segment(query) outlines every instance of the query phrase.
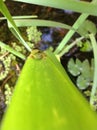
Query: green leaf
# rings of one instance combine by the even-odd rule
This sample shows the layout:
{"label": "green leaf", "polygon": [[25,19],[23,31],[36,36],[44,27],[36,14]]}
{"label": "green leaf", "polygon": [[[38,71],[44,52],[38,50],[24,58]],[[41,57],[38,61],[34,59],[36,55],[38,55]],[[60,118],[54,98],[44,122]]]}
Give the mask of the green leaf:
{"label": "green leaf", "polygon": [[[79,17],[73,25],[72,28],[74,28],[76,31],[72,30],[70,30],[62,40],[58,47],[56,49],[54,53],[56,54],[60,54],[62,50],[64,52],[64,48],[67,43],[68,43],[70,39],[74,34],[83,23],[88,16],[88,14],[83,14],[80,16]],[[64,53],[62,54],[64,55]]]}
{"label": "green leaf", "polygon": [[90,80],[89,82],[83,75],[79,75],[81,76],[78,76],[76,83],[77,81],[77,87],[82,90],[86,89],[90,84]]}
{"label": "green leaf", "polygon": [[92,65],[91,67],[89,63],[89,62],[86,58],[86,60],[84,60],[82,64],[82,68],[81,72],[84,78],[85,77],[86,79],[90,79],[88,80],[93,81],[93,72],[91,70]]}
{"label": "green leaf", "polygon": [[39,26],[46,27],[44,26],[49,27],[58,27],[67,29],[71,29],[74,30],[72,27],[66,24],[62,23],[49,20],[33,19],[15,19],[14,21],[17,26],[17,27],[21,27],[34,26]]}
{"label": "green leaf", "polygon": [[[92,46],[89,40],[86,41],[85,42],[82,42],[82,44],[83,46],[80,48],[80,51],[82,51],[82,52],[89,52],[92,51]],[[79,44],[79,43],[78,44]],[[79,45],[78,45],[79,46]]]}
{"label": "green leaf", "polygon": [[19,52],[15,50],[11,47],[8,45],[7,45],[4,43],[0,41],[0,47],[3,48],[9,52],[10,52],[16,56],[24,60],[26,59],[26,56]]}
{"label": "green leaf", "polygon": [[89,33],[93,33],[95,35],[97,31],[96,26],[93,22],[89,20],[85,20],[81,26],[79,27],[78,32],[80,35],[84,36]]}
{"label": "green leaf", "polygon": [[94,56],[94,71],[93,84],[91,92],[90,103],[92,107],[96,110],[97,108],[97,43],[95,38],[93,34],[90,34],[89,36],[92,44]]}
{"label": "green leaf", "polygon": [[74,76],[78,76],[80,74],[80,70],[82,66],[81,63],[81,61],[77,59],[76,60],[76,64],[73,59],[74,58],[71,58],[68,63],[68,71]]}
{"label": "green leaf", "polygon": [[24,66],[16,86],[14,92],[11,102],[6,112],[1,126],[1,130],[74,130],[96,130],[97,128],[97,117],[94,112],[90,109],[88,104],[81,94],[77,90],[67,75],[63,68],[54,55],[54,54],[49,51],[48,51],[44,53],[39,53],[40,57],[39,59],[36,59],[35,56],[39,52],[37,51],[33,51],[33,52],[28,58]]}
{"label": "green leaf", "polygon": [[77,78],[76,83],[78,88],[82,90],[86,89],[90,84],[91,86],[91,84],[93,81],[94,70],[93,59],[91,61],[91,65],[90,65],[88,60],[87,59],[82,62],[78,59],[77,58],[75,63],[74,60],[71,58],[68,63],[68,70],[73,76],[77,76]]}
{"label": "green leaf", "polygon": [[81,72],[82,68],[82,63],[77,57],[76,62],[77,69],[78,67]]}
{"label": "green leaf", "polygon": [[14,1],[23,2],[27,3],[41,5],[45,6],[49,7],[47,6],[52,7],[62,9],[70,10],[82,13],[85,13],[95,15],[97,16],[97,12],[96,7],[97,9],[97,5],[95,1],[96,0],[91,0],[94,2],[91,3],[83,1],[71,0],[59,0],[61,1],[57,0],[52,2],[48,0],[44,0],[46,1],[42,0],[41,1],[39,0],[32,0],[34,1],[30,0],[11,0]]}

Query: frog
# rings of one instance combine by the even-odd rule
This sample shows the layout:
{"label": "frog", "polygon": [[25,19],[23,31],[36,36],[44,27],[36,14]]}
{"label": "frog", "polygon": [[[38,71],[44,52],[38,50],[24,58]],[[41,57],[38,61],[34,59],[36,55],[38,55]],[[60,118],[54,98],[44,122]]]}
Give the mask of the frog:
{"label": "frog", "polygon": [[35,49],[31,52],[30,57],[31,57],[37,60],[38,60],[42,59],[45,55],[45,53],[42,53],[44,52],[37,49]]}

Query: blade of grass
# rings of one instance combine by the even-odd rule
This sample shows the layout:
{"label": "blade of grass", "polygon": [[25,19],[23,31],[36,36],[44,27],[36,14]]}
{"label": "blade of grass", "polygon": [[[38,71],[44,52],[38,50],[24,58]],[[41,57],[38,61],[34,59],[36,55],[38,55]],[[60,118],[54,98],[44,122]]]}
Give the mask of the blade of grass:
{"label": "blade of grass", "polygon": [[31,50],[27,43],[25,42],[20,33],[13,20],[6,6],[3,1],[4,0],[0,0],[0,10],[5,17],[6,17],[8,21],[11,25],[13,28],[14,33],[15,35],[18,39],[18,41],[19,39],[21,43],[26,47],[28,51],[32,51]]}
{"label": "blade of grass", "polygon": [[75,46],[78,42],[85,38],[86,37],[81,36],[83,37],[78,38],[73,42],[69,45],[66,45],[62,51],[58,54],[59,58],[61,58],[65,53],[69,52],[69,50]]}
{"label": "blade of grass", "polygon": [[1,47],[8,51],[9,52],[10,52],[16,56],[24,60],[26,59],[25,55],[24,55],[19,52],[18,52],[12,48],[8,45],[7,45],[4,43],[0,41],[0,47]]}
{"label": "blade of grass", "polygon": [[[77,32],[82,36],[87,37],[88,36],[88,32],[93,33],[95,35],[97,31],[96,25],[90,21],[89,20],[85,20],[83,24],[79,27]],[[58,49],[61,49],[61,53],[60,51],[59,55],[62,56],[64,55],[66,51],[66,47],[63,47],[63,46],[66,42],[66,38],[65,36],[65,40],[63,40],[59,46],[61,47]],[[70,44],[69,46],[71,46]],[[81,21],[80,20],[80,22],[81,22]],[[71,34],[72,34],[72,33],[71,32]],[[67,35],[68,35],[68,34],[67,33]],[[70,35],[69,34],[69,36],[70,36]],[[62,44],[62,42],[63,42],[63,43]],[[68,46],[68,45],[67,44],[67,46]]]}
{"label": "blade of grass", "polygon": [[[32,15],[34,16],[28,15],[30,16],[25,15],[27,16],[11,16],[13,20],[14,19],[25,19],[30,18],[28,19],[33,18],[37,18],[37,15]],[[7,18],[5,17],[0,17],[0,20],[7,20]]]}
{"label": "blade of grass", "polygon": [[[71,30],[70,30],[63,39],[59,45],[56,49],[54,53],[58,55],[59,53],[59,56],[61,52],[60,51],[64,52],[64,47],[68,42],[73,35],[74,35],[75,31]],[[83,15],[82,13],[80,17],[79,15],[79,17],[76,21],[72,27],[76,30],[78,29],[87,18],[89,15],[90,14],[83,13]],[[96,1],[94,0],[90,3],[94,3]]]}
{"label": "blade of grass", "polygon": [[[56,49],[54,53],[57,54],[59,54],[59,56],[64,47],[68,42],[73,35],[74,35],[75,31],[74,30],[70,30],[63,39],[59,45]],[[79,25],[83,25],[82,24],[89,15],[87,14],[83,14],[80,16],[79,17],[76,21],[72,27],[73,28],[77,31],[77,29],[81,26]]]}
{"label": "blade of grass", "polygon": [[55,1],[51,2],[50,0],[40,0],[42,1],[38,0],[11,0],[14,1],[23,2],[32,4],[36,4],[46,6],[57,8],[62,9],[70,10],[81,13],[87,13],[88,14],[97,16],[97,5],[95,1],[94,2],[94,3],[85,2],[85,1],[70,0],[57,0],[54,2]]}
{"label": "blade of grass", "polygon": [[34,19],[21,19],[17,20],[14,20],[14,21],[18,28],[19,27],[32,26],[41,26],[45,27],[43,26],[50,27],[58,27],[67,29],[71,29],[74,30],[72,27],[66,24],[58,22],[56,22],[48,20]]}

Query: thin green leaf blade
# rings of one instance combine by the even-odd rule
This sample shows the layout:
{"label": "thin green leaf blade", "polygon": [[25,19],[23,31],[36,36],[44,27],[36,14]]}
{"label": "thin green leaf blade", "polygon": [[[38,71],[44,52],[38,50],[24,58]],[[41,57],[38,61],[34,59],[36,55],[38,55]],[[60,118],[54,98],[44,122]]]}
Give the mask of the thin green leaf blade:
{"label": "thin green leaf blade", "polygon": [[18,20],[14,20],[16,25],[18,26],[16,27],[20,27],[33,26],[41,26],[46,27],[44,26],[49,27],[58,27],[67,29],[71,29],[74,30],[72,27],[66,24],[58,22],[56,22],[49,20],[33,19],[20,19]]}
{"label": "thin green leaf blade", "polygon": [[18,52],[8,45],[7,45],[4,43],[0,41],[0,47],[3,48],[9,52],[10,52],[16,56],[24,60],[26,59],[26,56],[19,52]]}
{"label": "thin green leaf blade", "polygon": [[[72,29],[73,27],[76,31],[72,30],[69,30],[69,31],[66,35],[62,40],[58,47],[56,49],[54,53],[57,54],[61,54],[59,53],[63,50],[64,52],[64,48],[66,44],[67,44],[70,39],[74,34],[77,30],[83,23],[85,20],[89,15],[87,14],[83,14],[81,15],[80,15],[78,19],[76,21],[72,27]],[[64,55],[64,54],[63,53],[63,55]]]}

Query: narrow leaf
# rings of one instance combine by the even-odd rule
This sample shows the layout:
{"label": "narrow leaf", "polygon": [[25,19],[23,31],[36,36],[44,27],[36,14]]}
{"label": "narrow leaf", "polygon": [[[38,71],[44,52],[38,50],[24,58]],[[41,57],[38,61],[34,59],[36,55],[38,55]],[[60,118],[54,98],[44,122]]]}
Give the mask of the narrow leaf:
{"label": "narrow leaf", "polygon": [[52,2],[48,0],[40,0],[42,1],[38,0],[12,0],[14,1],[23,2],[32,4],[36,4],[40,5],[53,7],[56,8],[70,10],[81,13],[85,13],[97,16],[97,12],[96,7],[97,9],[97,2],[96,4],[95,0],[94,1],[94,3],[93,4],[88,2],[83,1],[71,0],[59,0],[61,1],[57,0]]}
{"label": "narrow leaf", "polygon": [[26,59],[25,55],[24,55],[19,52],[18,52],[8,45],[7,45],[4,43],[0,41],[0,47],[3,48],[9,52],[10,52],[16,56],[24,60]]}
{"label": "narrow leaf", "polygon": [[16,25],[19,27],[32,26],[41,26],[46,27],[44,26],[49,27],[58,27],[67,29],[71,29],[74,30],[72,27],[66,24],[58,22],[56,22],[48,20],[34,19],[20,19],[18,20],[14,20]]}

